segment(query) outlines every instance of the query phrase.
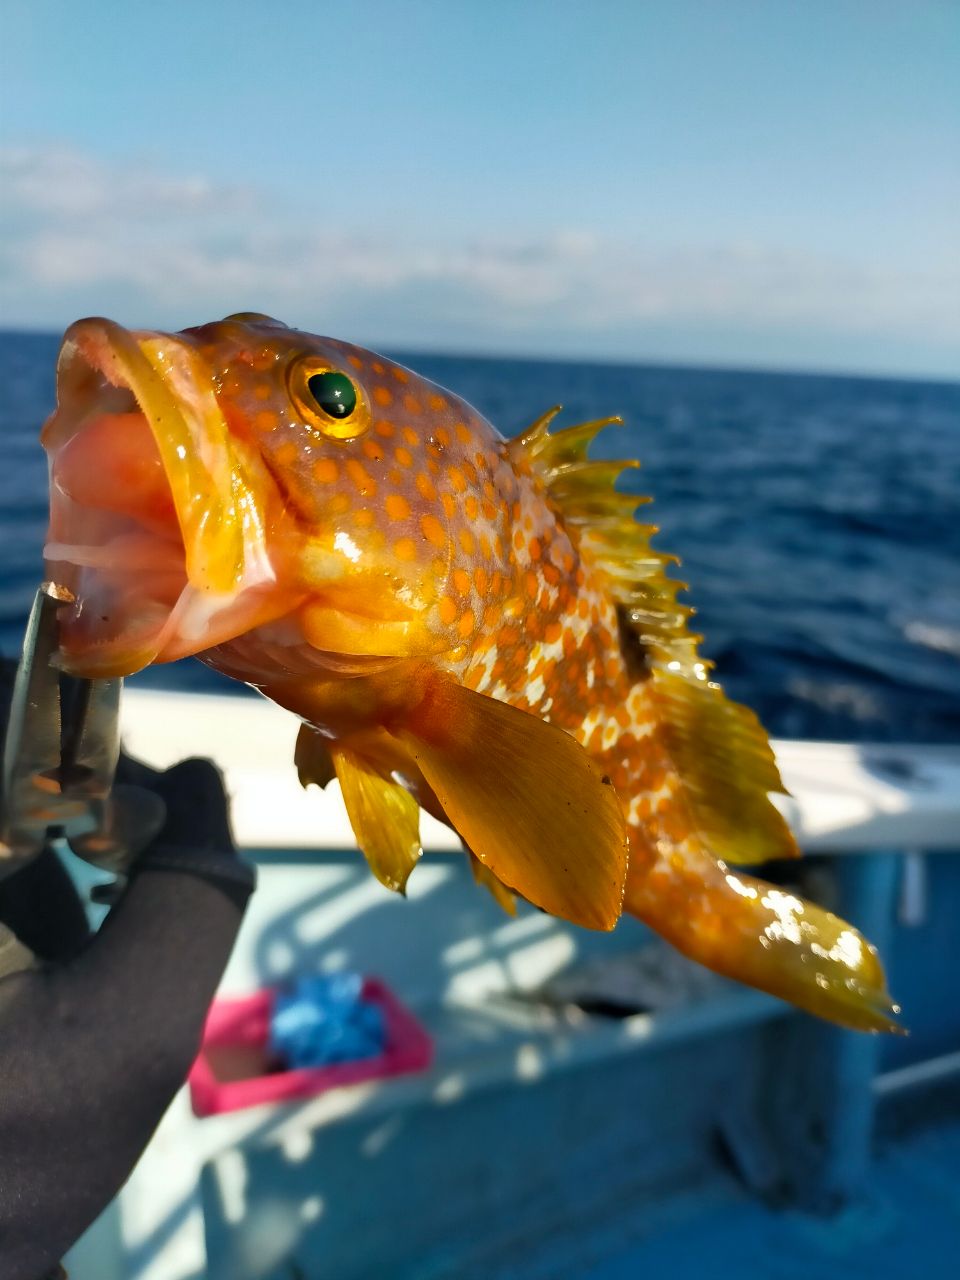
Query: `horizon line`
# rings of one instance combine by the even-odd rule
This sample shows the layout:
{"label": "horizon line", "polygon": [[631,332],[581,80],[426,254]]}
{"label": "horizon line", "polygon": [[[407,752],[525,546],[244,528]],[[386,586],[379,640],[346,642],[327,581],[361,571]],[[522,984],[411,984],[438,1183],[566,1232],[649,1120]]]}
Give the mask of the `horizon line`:
{"label": "horizon line", "polygon": [[[680,357],[672,358],[578,355],[550,355],[533,352],[505,352],[494,350],[466,350],[459,348],[409,346],[381,343],[358,342],[354,344],[378,352],[418,357],[522,363],[562,364],[572,361],[602,367],[652,369],[727,374],[844,379],[854,381],[874,381],[905,382],[960,387],[960,375],[918,373],[914,372],[874,372],[851,368],[840,369],[718,362],[708,359],[700,361]],[[0,324],[0,338],[13,335],[54,338],[62,337],[62,330],[35,326],[15,326]]]}

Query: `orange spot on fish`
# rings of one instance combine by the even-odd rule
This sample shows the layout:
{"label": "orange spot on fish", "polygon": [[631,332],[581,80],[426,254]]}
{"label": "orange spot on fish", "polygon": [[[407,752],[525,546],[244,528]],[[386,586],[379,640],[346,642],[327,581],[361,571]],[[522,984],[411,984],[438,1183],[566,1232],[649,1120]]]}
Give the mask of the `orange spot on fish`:
{"label": "orange spot on fish", "polygon": [[549,644],[557,643],[563,633],[563,628],[559,622],[554,621],[547,624],[544,629],[543,636],[545,642]]}
{"label": "orange spot on fish", "polygon": [[281,444],[275,451],[274,456],[277,464],[282,467],[288,467],[295,463],[299,455],[299,451],[296,444],[292,441],[288,440]]}
{"label": "orange spot on fish", "polygon": [[391,392],[385,387],[378,384],[373,388],[372,395],[374,402],[382,407],[386,407],[392,404],[393,397]]}
{"label": "orange spot on fish", "polygon": [[384,456],[383,448],[377,440],[367,439],[362,442],[362,448],[365,455],[370,459],[376,461],[382,461]]}
{"label": "orange spot on fish", "polygon": [[253,418],[253,425],[258,431],[265,432],[271,431],[278,426],[279,420],[277,413],[271,410],[261,410],[256,413]]}
{"label": "orange spot on fish", "polygon": [[419,494],[427,501],[432,501],[436,499],[436,490],[432,480],[428,474],[424,472],[419,472],[416,477],[415,481]]}
{"label": "orange spot on fish", "polygon": [[355,355],[348,355],[348,362],[358,371],[363,369],[363,361]]}
{"label": "orange spot on fish", "polygon": [[447,518],[452,520],[457,511],[457,505],[455,500],[451,494],[444,492],[441,496],[441,503]]}
{"label": "orange spot on fish", "polygon": [[387,420],[383,419],[377,419],[374,424],[374,428],[377,434],[386,439],[392,438],[395,433],[395,428],[393,424]]}
{"label": "orange spot on fish", "polygon": [[434,431],[433,436],[436,443],[445,448],[449,445],[451,437],[447,427],[441,426]]}
{"label": "orange spot on fish", "polygon": [[394,456],[397,463],[404,468],[409,468],[412,464],[413,459],[411,453],[405,448],[401,446],[395,450]]}
{"label": "orange spot on fish", "polygon": [[475,540],[471,532],[465,528],[461,528],[459,535],[459,540],[464,553],[468,556],[473,556],[475,549]]}
{"label": "orange spot on fish", "polygon": [[458,629],[461,637],[465,639],[471,634],[474,629],[475,623],[474,613],[471,609],[467,609],[461,617]]}
{"label": "orange spot on fish", "polygon": [[539,561],[541,557],[541,542],[535,537],[530,539],[528,546],[528,553],[533,561]]}
{"label": "orange spot on fish", "polygon": [[447,408],[447,402],[442,396],[435,394],[431,394],[428,398],[428,404],[431,409],[438,412]]}
{"label": "orange spot on fish", "polygon": [[438,609],[441,620],[446,626],[452,624],[458,615],[458,607],[454,600],[448,596],[442,596],[438,603]]}
{"label": "orange spot on fish", "polygon": [[473,438],[472,433],[468,427],[463,423],[457,423],[455,426],[455,432],[459,441],[464,444],[469,444]]}
{"label": "orange spot on fish", "polygon": [[527,594],[532,599],[536,599],[539,593],[539,582],[535,574],[531,572],[526,572],[524,579],[524,583]]}
{"label": "orange spot on fish", "polygon": [[467,489],[466,480],[461,470],[455,467],[450,467],[447,471],[447,477],[454,491],[458,493],[462,493]]}
{"label": "orange spot on fish", "polygon": [[259,352],[251,357],[250,362],[251,368],[258,372],[264,372],[270,369],[276,362],[279,358],[279,351],[275,352],[270,347],[265,347]]}
{"label": "orange spot on fish", "polygon": [[269,399],[272,393],[272,388],[269,384],[261,383],[254,386],[253,393],[255,399],[262,401]]}
{"label": "orange spot on fish", "polygon": [[407,427],[402,430],[402,437],[405,443],[412,448],[416,446],[419,442],[419,437],[417,433],[410,428]]}
{"label": "orange spot on fish", "polygon": [[364,496],[373,496],[376,492],[376,483],[358,460],[350,458],[346,463],[346,471],[360,494]]}
{"label": "orange spot on fish", "polygon": [[405,520],[410,514],[410,505],[406,498],[398,494],[389,494],[385,500],[385,507],[388,517],[392,520]]}
{"label": "orange spot on fish", "polygon": [[402,561],[411,561],[415,559],[416,553],[416,546],[414,540],[408,536],[397,540],[393,545],[393,549],[395,557]]}
{"label": "orange spot on fish", "polygon": [[422,413],[423,409],[421,402],[414,396],[408,393],[403,398],[403,405],[406,410],[412,414],[418,414]]}
{"label": "orange spot on fish", "polygon": [[438,547],[446,547],[447,539],[446,531],[438,519],[433,515],[428,513],[421,518],[421,530],[429,542]]}
{"label": "orange spot on fish", "polygon": [[472,690],[477,690],[483,675],[483,668],[479,666],[468,669],[464,674],[463,679],[464,686]]}
{"label": "orange spot on fish", "polygon": [[331,484],[337,481],[339,473],[337,465],[333,459],[327,458],[321,458],[314,464],[313,471],[313,475],[318,482],[325,484]]}
{"label": "orange spot on fish", "polygon": [[374,515],[372,511],[366,509],[362,509],[354,512],[353,517],[355,523],[358,527],[365,528],[370,528],[374,523]]}
{"label": "orange spot on fish", "polygon": [[391,370],[393,377],[400,383],[405,384],[409,382],[409,374],[402,368],[395,366]]}
{"label": "orange spot on fish", "polygon": [[378,375],[382,375],[386,372],[385,367],[380,361],[374,361],[371,367],[373,372]]}
{"label": "orange spot on fish", "polygon": [[482,566],[478,566],[474,572],[474,580],[477,592],[482,596],[485,594],[487,587],[487,575],[486,571]]}
{"label": "orange spot on fish", "polygon": [[471,589],[470,575],[461,568],[456,568],[452,575],[454,584],[460,595],[465,596],[469,594]]}

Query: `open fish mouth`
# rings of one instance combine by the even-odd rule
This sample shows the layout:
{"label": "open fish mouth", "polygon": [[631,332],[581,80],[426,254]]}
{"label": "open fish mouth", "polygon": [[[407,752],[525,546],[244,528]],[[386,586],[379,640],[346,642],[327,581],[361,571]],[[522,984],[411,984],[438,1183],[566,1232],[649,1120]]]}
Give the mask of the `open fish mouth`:
{"label": "open fish mouth", "polygon": [[210,371],[188,337],[128,331],[108,320],[90,319],[76,322],[65,335],[57,367],[57,409],[44,426],[41,438],[50,464],[50,526],[44,553],[49,578],[72,593],[75,602],[61,611],[60,662],[66,671],[88,677],[127,675],[156,661],[169,661],[217,645],[283,610],[266,542],[263,468],[231,437],[217,402]]}

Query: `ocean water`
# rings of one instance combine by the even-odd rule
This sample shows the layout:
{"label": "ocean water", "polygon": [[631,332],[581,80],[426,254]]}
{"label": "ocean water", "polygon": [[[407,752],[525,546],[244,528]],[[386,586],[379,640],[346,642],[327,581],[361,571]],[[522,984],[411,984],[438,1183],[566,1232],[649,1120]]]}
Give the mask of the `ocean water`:
{"label": "ocean water", "polygon": [[[596,454],[641,458],[644,467],[630,486],[655,498],[650,518],[662,527],[658,545],[681,556],[705,649],[729,693],[752,706],[776,736],[824,739],[960,742],[960,384],[389,353],[467,399],[507,435],[521,430],[552,403],[563,402],[566,423],[619,412],[627,424],[602,436]],[[0,333],[0,650],[17,653],[26,613],[39,577],[46,516],[46,467],[36,434],[53,403],[53,373],[58,343],[56,335]],[[193,660],[134,676],[141,683],[193,689],[239,689]]]}

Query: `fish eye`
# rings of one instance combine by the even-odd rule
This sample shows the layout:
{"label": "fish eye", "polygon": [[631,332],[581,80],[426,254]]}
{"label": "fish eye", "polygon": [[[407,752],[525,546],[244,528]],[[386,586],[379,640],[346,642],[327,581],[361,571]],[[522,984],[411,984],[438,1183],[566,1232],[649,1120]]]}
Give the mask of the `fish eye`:
{"label": "fish eye", "polygon": [[291,369],[289,379],[290,393],[297,408],[307,425],[329,437],[344,440],[351,439],[363,433],[370,424],[369,412],[358,387],[348,375],[321,363],[314,357],[295,362]]}
{"label": "fish eye", "polygon": [[332,418],[340,420],[347,418],[354,412],[357,404],[356,390],[350,379],[344,374],[332,370],[314,374],[307,379],[307,384],[310,394],[322,411]]}

